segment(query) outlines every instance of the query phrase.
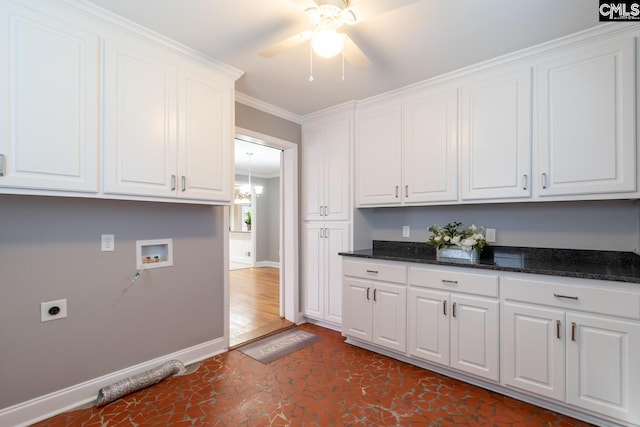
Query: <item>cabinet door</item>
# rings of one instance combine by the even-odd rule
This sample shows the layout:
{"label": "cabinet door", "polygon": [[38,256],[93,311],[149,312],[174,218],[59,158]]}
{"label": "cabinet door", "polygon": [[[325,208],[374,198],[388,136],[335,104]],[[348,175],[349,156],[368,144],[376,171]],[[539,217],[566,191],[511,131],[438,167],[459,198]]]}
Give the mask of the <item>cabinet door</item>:
{"label": "cabinet door", "polygon": [[69,18],[63,22],[10,2],[1,2],[0,7],[0,56],[2,63],[0,70],[0,91],[2,98],[0,105],[0,155],[4,156],[4,174],[0,178],[0,187],[4,187],[96,193],[98,189],[99,103],[99,39],[97,35],[76,25]]}
{"label": "cabinet door", "polygon": [[405,204],[432,202],[457,201],[458,172],[457,133],[457,89],[452,89],[447,91],[437,92],[431,91],[414,100],[407,102],[404,107],[403,144],[403,159],[402,163],[403,177],[403,198]]}
{"label": "cabinet door", "polygon": [[303,144],[303,214],[305,220],[349,220],[351,205],[350,201],[351,187],[350,175],[351,153],[351,119],[342,117],[336,120],[323,122],[305,130]]}
{"label": "cabinet door", "polygon": [[372,300],[373,286],[371,281],[345,276],[343,279],[343,308],[342,325],[343,334],[365,341],[372,342]]}
{"label": "cabinet door", "polygon": [[401,105],[394,105],[365,109],[358,112],[358,133],[356,145],[356,172],[357,202],[358,206],[401,204],[401,197]]}
{"label": "cabinet door", "polygon": [[324,240],[323,238],[324,228],[322,223],[308,223],[304,225],[303,246],[303,255],[302,259],[304,307],[303,311],[305,315],[313,318],[322,320],[324,316],[324,298],[325,264]]}
{"label": "cabinet door", "polygon": [[623,321],[592,316],[567,313],[567,403],[635,424],[640,424],[640,365],[637,358],[640,353],[640,325],[636,322]]}
{"label": "cabinet door", "polygon": [[303,213],[304,220],[322,220],[324,211],[325,171],[324,162],[324,146],[323,144],[325,132],[322,127],[316,127],[311,129],[305,130],[304,134],[302,154],[303,164],[303,201],[302,205]]}
{"label": "cabinet door", "polygon": [[350,176],[351,166],[351,120],[348,118],[343,118],[327,125],[325,131],[325,138],[326,140],[324,154],[325,164],[325,177],[324,190],[325,188],[324,206],[325,220],[341,220],[346,221],[350,219],[351,211],[350,195],[351,193],[351,180]]}
{"label": "cabinet door", "polygon": [[499,301],[473,297],[465,297],[458,295],[451,295],[450,347],[451,355],[450,367],[495,381],[499,381]]}
{"label": "cabinet door", "polygon": [[462,200],[498,199],[528,197],[531,193],[531,126],[532,104],[532,73],[530,67],[497,76],[488,76],[484,79],[465,84],[462,88],[462,163],[461,178]]}
{"label": "cabinet door", "polygon": [[[350,228],[349,224],[332,223],[326,223],[322,237],[325,252],[324,256],[325,280],[325,320],[338,324],[342,323],[342,258],[338,253],[350,250]],[[311,262],[314,260],[307,260]]]}
{"label": "cabinet door", "polygon": [[180,74],[179,108],[180,112],[180,137],[178,145],[179,196],[192,199],[226,202],[231,201],[231,166],[233,162],[231,146],[233,142],[231,110],[233,106],[232,101],[231,85],[208,74],[206,70],[190,69]]}
{"label": "cabinet door", "polygon": [[449,294],[421,288],[411,287],[408,292],[408,352],[411,356],[449,366],[449,315],[450,309]]}
{"label": "cabinet door", "polygon": [[565,391],[565,339],[564,315],[563,311],[506,302],[503,306],[503,320],[501,332],[502,342],[502,380],[504,384],[558,400],[564,401]]}
{"label": "cabinet door", "polygon": [[539,93],[538,179],[540,196],[614,193],[636,191],[636,120],[634,103],[635,97],[635,50],[633,38],[603,42],[595,46],[589,46],[570,54],[565,54],[542,64],[538,67]]}
{"label": "cabinet door", "polygon": [[406,352],[406,286],[379,282],[374,282],[373,303],[373,343],[401,352]]}
{"label": "cabinet door", "polygon": [[177,171],[176,98],[177,71],[175,66],[151,46],[146,49],[123,45],[108,39],[105,43],[104,86],[104,193],[168,197],[175,197],[179,179]]}

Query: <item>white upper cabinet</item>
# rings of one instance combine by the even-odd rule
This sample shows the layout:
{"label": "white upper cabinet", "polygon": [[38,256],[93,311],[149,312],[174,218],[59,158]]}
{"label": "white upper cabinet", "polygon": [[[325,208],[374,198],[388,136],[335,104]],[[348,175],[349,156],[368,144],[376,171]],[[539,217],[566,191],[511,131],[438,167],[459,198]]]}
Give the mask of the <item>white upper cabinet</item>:
{"label": "white upper cabinet", "polygon": [[177,156],[177,67],[160,51],[150,46],[144,50],[108,40],[105,44],[104,124],[104,193],[164,197],[174,197],[178,185]]}
{"label": "white upper cabinet", "polygon": [[627,37],[623,39],[607,40],[557,55],[541,63],[538,68],[539,89],[538,94],[539,116],[537,181],[540,187],[539,196],[562,196],[633,192],[637,190],[636,115],[635,111],[636,87],[635,47],[634,38]]}
{"label": "white upper cabinet", "polygon": [[351,165],[352,127],[352,113],[346,116],[343,114],[306,126],[303,135],[303,207],[305,220],[334,220],[349,221],[351,212]]}
{"label": "white upper cabinet", "polygon": [[356,182],[357,206],[378,205],[389,205],[401,203],[402,172],[401,168],[402,145],[401,116],[402,106],[398,104],[386,104],[381,106],[365,107],[359,109],[356,151]]}
{"label": "white upper cabinet", "polygon": [[517,198],[531,196],[531,126],[532,104],[532,72],[529,67],[509,72],[501,69],[496,72],[474,76],[472,80],[462,86],[462,106],[461,199],[466,200]]}
{"label": "white upper cabinet", "polygon": [[179,196],[192,199],[218,201],[231,201],[232,177],[231,166],[233,162],[232,151],[233,132],[232,97],[233,86],[227,82],[215,77],[202,67],[192,66],[179,73],[179,127],[178,152],[178,168],[180,179]]}
{"label": "white upper cabinet", "polygon": [[402,159],[403,183],[403,200],[405,204],[456,201],[458,196],[457,187],[458,183],[457,126],[457,100],[458,92],[456,88],[445,90],[430,90],[423,93],[418,98],[405,102],[403,114],[403,155]]}
{"label": "white upper cabinet", "polygon": [[99,100],[99,37],[86,28],[79,18],[67,17],[64,21],[9,2],[0,2],[0,91],[2,98],[0,106],[0,192],[14,192],[18,189],[27,189],[29,194],[50,190],[87,193],[98,192]]}
{"label": "white upper cabinet", "polygon": [[105,43],[104,132],[104,191],[108,194],[194,199],[198,200],[228,202],[231,196],[232,94],[229,83],[221,82],[201,67],[189,63],[178,66],[174,57],[153,46],[132,46],[108,39]]}

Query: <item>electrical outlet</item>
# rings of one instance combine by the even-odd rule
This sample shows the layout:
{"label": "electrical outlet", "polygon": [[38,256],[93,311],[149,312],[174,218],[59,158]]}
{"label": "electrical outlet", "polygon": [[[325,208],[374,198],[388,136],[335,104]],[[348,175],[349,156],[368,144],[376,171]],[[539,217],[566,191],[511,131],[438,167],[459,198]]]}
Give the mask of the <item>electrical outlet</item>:
{"label": "electrical outlet", "polygon": [[404,237],[410,237],[410,226],[403,226],[402,231],[403,238]]}
{"label": "electrical outlet", "polygon": [[495,243],[496,241],[496,229],[486,229],[485,232],[485,238],[488,243]]}
{"label": "electrical outlet", "polygon": [[104,234],[102,235],[101,236],[101,251],[114,251],[115,245],[115,238],[113,234]]}
{"label": "electrical outlet", "polygon": [[40,304],[41,308],[41,322],[46,322],[48,321],[61,319],[67,317],[67,302],[66,298],[61,300],[43,302]]}

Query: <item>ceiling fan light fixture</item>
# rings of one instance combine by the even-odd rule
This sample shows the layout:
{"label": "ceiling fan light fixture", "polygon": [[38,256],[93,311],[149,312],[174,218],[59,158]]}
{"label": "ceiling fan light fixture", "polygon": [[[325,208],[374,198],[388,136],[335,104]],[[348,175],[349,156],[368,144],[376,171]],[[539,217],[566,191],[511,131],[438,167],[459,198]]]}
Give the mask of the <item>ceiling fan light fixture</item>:
{"label": "ceiling fan light fixture", "polygon": [[334,30],[321,30],[314,33],[312,40],[312,47],[315,53],[324,58],[332,58],[341,52],[344,46],[344,35],[338,33]]}

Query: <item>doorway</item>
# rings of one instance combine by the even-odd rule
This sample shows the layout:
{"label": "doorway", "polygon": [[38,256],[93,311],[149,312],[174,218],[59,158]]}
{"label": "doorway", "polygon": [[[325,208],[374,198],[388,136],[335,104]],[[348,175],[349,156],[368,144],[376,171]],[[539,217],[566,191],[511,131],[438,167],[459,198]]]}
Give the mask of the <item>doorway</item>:
{"label": "doorway", "polygon": [[297,145],[286,141],[238,128],[236,138],[236,149],[235,202],[231,205],[227,219],[229,227],[228,251],[229,271],[225,283],[229,346],[234,347],[296,324],[298,319],[297,200]]}

